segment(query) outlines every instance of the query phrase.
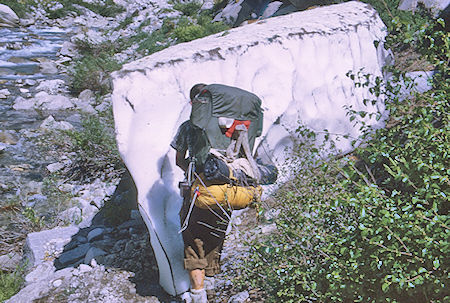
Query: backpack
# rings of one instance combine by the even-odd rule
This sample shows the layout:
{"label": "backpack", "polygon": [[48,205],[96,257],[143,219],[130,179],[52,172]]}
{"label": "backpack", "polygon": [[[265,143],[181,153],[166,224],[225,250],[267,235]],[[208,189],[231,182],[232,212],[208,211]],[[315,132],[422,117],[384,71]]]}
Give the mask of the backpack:
{"label": "backpack", "polygon": [[238,88],[219,84],[212,84],[204,87],[200,93],[195,97],[195,101],[192,105],[192,109],[190,119],[191,124],[201,129],[209,144],[209,148],[196,148],[202,152],[191,156],[193,156],[198,159],[200,163],[204,163],[210,148],[222,151],[227,149],[232,141],[231,137],[225,135],[219,125],[219,118],[226,118],[233,119],[237,121],[249,121],[248,134],[248,141],[250,149],[252,151],[256,137],[260,136],[262,132],[263,114],[260,98],[254,94]]}
{"label": "backpack", "polygon": [[[201,173],[192,185],[191,190],[191,198],[199,208],[230,207],[234,209],[240,209],[246,207],[251,201],[258,200],[262,191],[261,187],[256,183],[251,185],[241,183],[233,173],[237,170],[232,170],[231,161],[236,160],[246,160],[251,171],[259,171],[251,154],[256,139],[262,132],[263,112],[261,108],[261,99],[254,94],[238,88],[219,84],[213,84],[205,87],[194,99],[190,119],[191,124],[202,130],[206,140],[199,140],[199,142],[208,142],[208,148],[196,148],[197,154],[193,155],[201,165],[208,163],[214,163],[213,167],[219,167],[222,163],[223,178],[208,178],[208,174],[215,175],[207,170],[208,165],[205,165],[205,174]],[[212,157],[213,153],[225,161],[221,161],[216,157]],[[224,121],[229,125],[224,126]],[[254,179],[259,181],[259,177]]]}

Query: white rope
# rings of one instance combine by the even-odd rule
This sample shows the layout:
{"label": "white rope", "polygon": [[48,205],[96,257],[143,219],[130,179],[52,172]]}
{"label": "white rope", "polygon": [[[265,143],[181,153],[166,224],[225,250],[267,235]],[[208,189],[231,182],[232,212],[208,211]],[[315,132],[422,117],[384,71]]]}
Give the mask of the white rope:
{"label": "white rope", "polygon": [[[195,176],[199,179],[202,185],[207,191],[209,195],[213,198],[215,202],[225,215],[227,216],[228,220],[231,220],[231,217],[228,213],[220,204],[214,196],[209,190],[207,186],[196,172],[194,172]],[[224,220],[222,217],[215,212],[214,212],[212,208],[209,207],[209,205],[207,205],[208,209],[212,212],[218,217],[223,220]]]}
{"label": "white rope", "polygon": [[198,185],[195,191],[194,195],[191,201],[189,209],[188,214],[187,214],[182,227],[178,233],[182,233],[188,226],[189,219],[192,212],[193,206],[195,205],[195,201],[198,195]]}

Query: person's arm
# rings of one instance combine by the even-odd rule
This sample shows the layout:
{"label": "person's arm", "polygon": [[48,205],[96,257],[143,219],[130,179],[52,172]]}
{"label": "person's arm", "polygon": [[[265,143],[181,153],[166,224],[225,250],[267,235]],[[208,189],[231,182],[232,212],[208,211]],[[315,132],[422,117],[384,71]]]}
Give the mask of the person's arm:
{"label": "person's arm", "polygon": [[182,170],[186,172],[188,168],[189,164],[188,159],[185,158],[186,153],[186,149],[183,153],[183,151],[178,151],[177,149],[176,154],[176,165],[182,169]]}

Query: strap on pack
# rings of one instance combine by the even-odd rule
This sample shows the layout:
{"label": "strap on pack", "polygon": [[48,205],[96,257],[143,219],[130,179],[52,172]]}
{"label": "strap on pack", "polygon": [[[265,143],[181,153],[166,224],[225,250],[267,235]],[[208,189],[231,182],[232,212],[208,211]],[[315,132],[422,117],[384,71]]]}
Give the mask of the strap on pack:
{"label": "strap on pack", "polygon": [[232,140],[226,151],[226,154],[228,162],[231,162],[237,159],[241,149],[242,148],[246,157],[250,164],[253,174],[253,175],[258,182],[260,181],[261,177],[257,164],[255,160],[252,155],[249,144],[247,127],[243,123],[235,127],[234,133],[237,133]]}

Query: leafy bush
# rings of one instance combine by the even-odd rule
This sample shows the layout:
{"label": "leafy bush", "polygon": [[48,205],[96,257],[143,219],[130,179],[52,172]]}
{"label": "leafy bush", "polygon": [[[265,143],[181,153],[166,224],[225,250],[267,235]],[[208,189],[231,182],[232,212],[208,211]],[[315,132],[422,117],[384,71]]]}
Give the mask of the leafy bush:
{"label": "leafy bush", "polygon": [[19,291],[22,286],[24,281],[23,274],[24,272],[22,268],[17,268],[16,271],[12,272],[13,273],[0,272],[0,301],[3,302],[3,301],[8,299],[14,295]]}
{"label": "leafy bush", "polygon": [[65,132],[69,140],[64,148],[75,155],[74,163],[71,168],[70,172],[66,172],[73,180],[88,180],[99,177],[103,179],[109,179],[117,177],[122,173],[123,168],[123,164],[117,149],[112,122],[112,117],[87,116],[82,122],[82,130],[70,130]]}
{"label": "leafy bush", "polygon": [[138,41],[139,45],[138,51],[143,51],[145,56],[161,50],[177,43],[186,42],[190,41],[220,32],[230,28],[222,22],[212,22],[213,10],[200,10],[201,4],[196,1],[192,1],[182,2],[178,1],[174,3],[174,9],[183,13],[181,17],[165,19],[161,28],[150,33],[141,32],[127,42],[124,47]]}
{"label": "leafy bush", "polygon": [[174,1],[173,6],[174,9],[183,13],[183,15],[188,16],[194,16],[198,14],[202,6],[202,2],[200,1],[193,0],[189,1]]}
{"label": "leafy bush", "polygon": [[21,18],[25,17],[25,16],[30,10],[29,11],[30,6],[35,4],[35,0],[20,0],[16,1],[6,0],[0,0],[0,4],[3,4],[8,6],[9,7]]}
{"label": "leafy bush", "polygon": [[[450,131],[448,97],[450,89],[448,75],[450,50],[449,45],[450,35],[442,29],[442,21],[438,20],[436,24],[428,24],[435,30],[418,32],[414,39],[418,47],[436,67],[432,91],[422,94],[415,94],[408,100],[399,101],[400,84],[394,79],[405,79],[401,72],[383,86],[379,79],[371,90],[386,97],[386,105],[391,115],[386,128],[371,133],[370,139],[350,156],[339,159],[320,159],[320,151],[314,146],[306,144],[299,146],[300,152],[291,167],[297,172],[296,178],[277,194],[280,215],[276,222],[277,232],[252,244],[250,261],[245,267],[241,283],[249,283],[254,287],[265,289],[268,302],[448,302],[450,298],[448,275],[450,247],[448,241],[450,225],[448,214],[450,189],[448,161],[450,146],[448,135]],[[367,113],[354,111],[351,115],[355,119]],[[304,136],[314,137],[313,133],[300,129]]]}
{"label": "leafy bush", "polygon": [[62,7],[54,10],[50,8],[53,2],[51,2],[45,7],[49,18],[61,18],[67,15],[72,12],[78,15],[82,14],[82,11],[75,6],[78,5],[84,7],[90,10],[95,13],[105,17],[113,17],[120,13],[124,11],[124,8],[115,4],[113,0],[104,0],[104,4],[98,3],[94,1],[88,1],[84,2],[83,0],[60,0],[56,2],[61,3]]}
{"label": "leafy bush", "polygon": [[79,40],[76,43],[78,49],[82,57],[78,58],[75,62],[73,70],[71,86],[71,92],[74,94],[78,94],[85,89],[89,89],[102,95],[107,93],[110,91],[109,78],[110,73],[121,68],[121,64],[114,59],[114,54],[119,50],[118,46],[109,42],[102,43],[98,45],[94,45],[86,41]]}

